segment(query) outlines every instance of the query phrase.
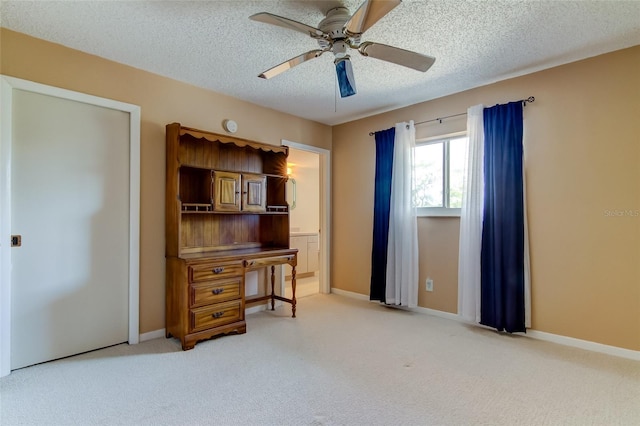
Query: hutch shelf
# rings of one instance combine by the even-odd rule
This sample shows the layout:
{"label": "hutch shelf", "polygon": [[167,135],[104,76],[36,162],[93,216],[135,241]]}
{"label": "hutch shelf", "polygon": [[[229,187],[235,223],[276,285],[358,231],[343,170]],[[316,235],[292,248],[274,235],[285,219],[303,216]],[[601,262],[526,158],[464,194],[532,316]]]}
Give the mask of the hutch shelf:
{"label": "hutch shelf", "polygon": [[[286,198],[286,168],[288,147],[270,145],[181,126],[178,122],[166,125],[166,336],[178,338],[184,350],[192,349],[198,341],[224,334],[246,332],[245,308],[247,304],[270,302],[272,310],[277,299],[291,304],[293,318],[296,311],[295,286],[295,273],[297,262],[297,249],[289,248],[289,210]],[[270,272],[270,294],[249,298],[245,298],[245,277],[247,272],[265,269]],[[292,268],[292,299],[275,294],[275,266],[287,264]]]}

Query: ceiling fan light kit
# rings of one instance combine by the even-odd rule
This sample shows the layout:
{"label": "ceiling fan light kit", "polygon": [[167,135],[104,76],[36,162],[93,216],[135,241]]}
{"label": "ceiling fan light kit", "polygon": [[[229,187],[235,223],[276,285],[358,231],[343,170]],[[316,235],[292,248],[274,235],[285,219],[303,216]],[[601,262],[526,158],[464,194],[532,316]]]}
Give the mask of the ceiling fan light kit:
{"label": "ceiling fan light kit", "polygon": [[260,74],[260,78],[269,79],[302,63],[320,56],[326,52],[334,53],[338,86],[342,98],[356,94],[354,74],[348,52],[349,48],[356,50],[365,57],[370,57],[410,68],[418,71],[425,72],[434,64],[436,58],[411,51],[370,41],[360,42],[362,34],[379,20],[400,4],[402,0],[366,0],[352,16],[344,6],[330,9],[317,28],[286,18],[265,12],[255,14],[249,17],[253,20],[282,27],[304,33],[317,41],[320,48],[304,53],[267,70]]}

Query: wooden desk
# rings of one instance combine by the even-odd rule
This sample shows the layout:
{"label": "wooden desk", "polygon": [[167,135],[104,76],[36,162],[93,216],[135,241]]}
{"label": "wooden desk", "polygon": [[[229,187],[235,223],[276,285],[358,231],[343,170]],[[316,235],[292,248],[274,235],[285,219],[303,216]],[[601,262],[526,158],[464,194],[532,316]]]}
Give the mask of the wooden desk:
{"label": "wooden desk", "polygon": [[[181,342],[183,350],[192,349],[198,341],[224,334],[246,332],[245,304],[254,304],[271,300],[271,310],[275,310],[275,299],[292,304],[292,317],[296,317],[296,281],[297,249],[267,249],[255,248],[201,253],[185,254],[179,257],[167,257],[167,284],[166,337],[177,337]],[[271,294],[245,299],[245,276],[247,272],[271,267]],[[292,299],[275,294],[275,266],[286,264],[292,266]]]}

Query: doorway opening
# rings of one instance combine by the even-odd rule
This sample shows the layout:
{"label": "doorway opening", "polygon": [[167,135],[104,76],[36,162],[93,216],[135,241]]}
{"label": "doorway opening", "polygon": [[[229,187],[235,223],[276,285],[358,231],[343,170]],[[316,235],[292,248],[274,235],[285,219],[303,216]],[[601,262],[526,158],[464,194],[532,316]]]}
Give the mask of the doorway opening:
{"label": "doorway opening", "polygon": [[[330,156],[328,150],[283,140],[281,144],[289,146],[288,167],[289,178],[287,196],[290,207],[290,247],[298,249],[298,265],[296,269],[296,298],[303,297],[319,293],[330,293],[329,274],[329,220]],[[284,269],[282,290],[286,297],[291,297],[291,269],[288,267]]]}

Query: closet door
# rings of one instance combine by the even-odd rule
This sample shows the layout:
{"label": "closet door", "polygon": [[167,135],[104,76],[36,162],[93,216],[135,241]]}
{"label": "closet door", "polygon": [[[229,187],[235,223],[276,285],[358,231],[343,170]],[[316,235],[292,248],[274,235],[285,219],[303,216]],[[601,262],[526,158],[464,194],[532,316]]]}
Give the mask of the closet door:
{"label": "closet door", "polygon": [[12,248],[11,297],[11,370],[127,341],[128,337],[129,226],[129,113],[60,98],[19,90],[14,90],[13,123],[11,205],[12,213],[11,232],[22,236],[21,246]]}

